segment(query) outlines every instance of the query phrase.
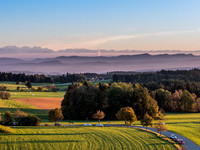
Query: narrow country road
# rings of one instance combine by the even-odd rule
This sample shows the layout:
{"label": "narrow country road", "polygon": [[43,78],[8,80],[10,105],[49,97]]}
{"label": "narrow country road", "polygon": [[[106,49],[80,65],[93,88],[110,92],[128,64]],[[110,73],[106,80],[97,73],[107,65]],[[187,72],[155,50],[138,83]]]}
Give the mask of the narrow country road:
{"label": "narrow country road", "polygon": [[[179,134],[173,132],[167,131],[163,132],[162,133],[162,134],[168,137],[169,137],[173,134],[184,141],[185,143],[184,147],[188,150],[200,150],[200,147],[195,143],[189,139]],[[156,132],[155,128],[148,127],[147,129],[149,130],[154,131]],[[132,126],[138,128],[146,129],[145,127],[136,126]]]}
{"label": "narrow country road", "polygon": [[[179,134],[173,132],[167,131],[163,132],[162,133],[162,134],[168,137],[169,137],[173,134],[184,141],[185,143],[184,147],[188,150],[200,150],[200,147],[195,143],[189,139]],[[119,127],[133,127],[141,129],[146,129],[146,127],[138,126],[128,126],[113,124],[107,125],[105,124],[104,126]],[[147,127],[147,129],[152,131],[156,132],[155,128]]]}

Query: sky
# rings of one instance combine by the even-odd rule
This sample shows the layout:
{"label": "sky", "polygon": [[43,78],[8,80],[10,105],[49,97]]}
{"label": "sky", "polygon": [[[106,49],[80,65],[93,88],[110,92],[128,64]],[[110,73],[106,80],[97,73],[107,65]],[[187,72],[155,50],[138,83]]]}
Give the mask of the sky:
{"label": "sky", "polygon": [[74,48],[97,49],[107,49],[124,50],[128,49],[133,50],[200,50],[200,0],[0,0],[0,47],[9,46],[31,46],[29,47],[38,46],[55,50]]}

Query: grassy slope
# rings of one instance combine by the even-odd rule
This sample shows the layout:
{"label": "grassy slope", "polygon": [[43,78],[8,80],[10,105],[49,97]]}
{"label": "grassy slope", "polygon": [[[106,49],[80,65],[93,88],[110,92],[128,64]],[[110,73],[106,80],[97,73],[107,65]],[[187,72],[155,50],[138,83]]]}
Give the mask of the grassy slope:
{"label": "grassy slope", "polygon": [[165,121],[168,128],[168,130],[178,133],[190,139],[200,146],[200,113],[184,113],[180,114],[180,113],[178,114],[169,114],[164,118],[168,119]]}
{"label": "grassy slope", "polygon": [[81,149],[85,150],[106,149],[123,149],[152,150],[156,149],[169,150],[173,150],[176,148],[172,144],[162,140],[155,135],[147,132],[132,128],[112,128],[106,127],[108,128],[94,127],[14,127],[17,133],[12,135],[0,135],[0,149],[16,149],[14,150],[23,149],[30,149],[39,150],[37,149],[43,150],[47,149],[49,150],[53,149],[57,150],[58,149],[62,150],[71,149]]}
{"label": "grassy slope", "polygon": [[36,107],[26,104],[18,102],[17,102],[14,100],[4,100],[0,99],[0,112],[2,115],[3,117],[3,113],[8,110],[12,111],[10,112],[13,113],[18,109],[23,111],[29,114],[32,114],[37,116],[43,120],[43,121],[47,121],[48,112],[44,110],[39,109]]}

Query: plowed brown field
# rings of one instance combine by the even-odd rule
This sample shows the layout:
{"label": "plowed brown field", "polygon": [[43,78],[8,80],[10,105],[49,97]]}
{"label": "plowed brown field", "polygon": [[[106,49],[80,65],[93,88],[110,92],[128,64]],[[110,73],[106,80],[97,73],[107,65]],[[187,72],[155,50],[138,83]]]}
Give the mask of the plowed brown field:
{"label": "plowed brown field", "polygon": [[61,102],[63,98],[51,98],[45,97],[47,98],[24,98],[14,99],[17,101],[31,105],[35,106],[41,109],[51,109],[60,108],[61,106]]}

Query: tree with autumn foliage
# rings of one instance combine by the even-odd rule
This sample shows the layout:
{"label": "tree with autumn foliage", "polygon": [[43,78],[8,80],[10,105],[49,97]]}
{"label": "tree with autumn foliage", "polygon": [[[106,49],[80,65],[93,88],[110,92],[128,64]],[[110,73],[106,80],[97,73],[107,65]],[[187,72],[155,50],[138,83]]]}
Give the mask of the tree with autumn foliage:
{"label": "tree with autumn foliage", "polygon": [[94,114],[93,113],[93,118],[96,119],[98,119],[99,123],[101,122],[99,121],[105,117],[105,116],[104,112],[100,110],[96,110],[98,111]]}
{"label": "tree with autumn foliage", "polygon": [[125,108],[121,108],[116,115],[117,119],[122,120],[126,121],[125,122],[125,125],[129,124],[127,122],[128,120],[130,123],[131,126],[137,119],[137,118],[134,111],[131,107],[123,107]]}
{"label": "tree with autumn foliage", "polygon": [[166,124],[164,123],[160,120],[159,120],[156,125],[156,132],[157,130],[160,134],[161,137],[161,132],[164,131],[168,130],[166,129],[168,128],[164,125]]}
{"label": "tree with autumn foliage", "polygon": [[151,126],[152,128],[153,124],[153,120],[154,121],[153,117],[150,116],[146,113],[143,118],[143,119],[140,120],[141,124],[146,127],[146,131],[147,130],[147,126]]}
{"label": "tree with autumn foliage", "polygon": [[56,109],[50,111],[49,114],[49,121],[51,122],[55,122],[56,123],[58,121],[63,119],[64,118],[62,113],[61,109],[56,108]]}

